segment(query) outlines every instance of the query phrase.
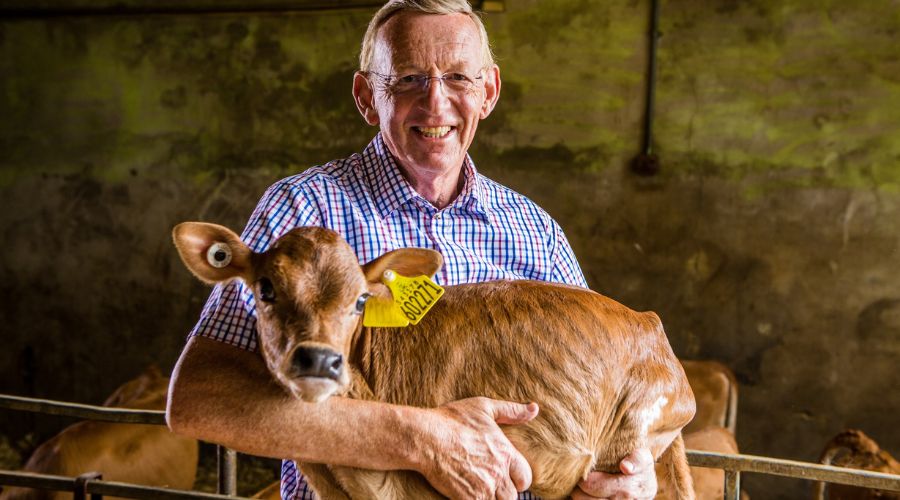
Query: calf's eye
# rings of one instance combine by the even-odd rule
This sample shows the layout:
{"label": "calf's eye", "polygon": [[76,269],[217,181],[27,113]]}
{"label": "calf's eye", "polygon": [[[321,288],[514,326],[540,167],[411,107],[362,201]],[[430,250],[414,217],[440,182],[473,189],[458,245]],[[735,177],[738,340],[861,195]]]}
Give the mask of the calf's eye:
{"label": "calf's eye", "polygon": [[259,298],[264,302],[270,303],[275,301],[275,290],[273,285],[271,281],[267,278],[261,278],[258,282],[259,294]]}
{"label": "calf's eye", "polygon": [[362,314],[365,309],[366,300],[369,298],[370,294],[368,293],[363,293],[358,299],[355,306],[355,314]]}

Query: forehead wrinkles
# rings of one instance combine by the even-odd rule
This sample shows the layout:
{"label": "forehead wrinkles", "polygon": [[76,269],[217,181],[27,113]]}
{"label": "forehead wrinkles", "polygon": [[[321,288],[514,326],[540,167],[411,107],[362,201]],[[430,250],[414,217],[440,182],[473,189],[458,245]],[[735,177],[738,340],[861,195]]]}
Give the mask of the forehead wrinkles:
{"label": "forehead wrinkles", "polygon": [[476,69],[481,63],[481,42],[479,33],[473,21],[463,14],[445,15],[431,15],[402,13],[388,20],[382,28],[376,40],[374,63],[390,71],[405,70],[426,70],[436,67],[440,70]]}

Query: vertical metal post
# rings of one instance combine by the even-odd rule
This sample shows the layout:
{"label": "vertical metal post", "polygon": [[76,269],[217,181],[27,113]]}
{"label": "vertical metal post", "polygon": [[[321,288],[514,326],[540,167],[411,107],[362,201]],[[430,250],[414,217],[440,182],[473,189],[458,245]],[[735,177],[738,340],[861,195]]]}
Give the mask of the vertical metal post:
{"label": "vertical metal post", "polygon": [[740,500],[740,470],[735,470],[725,469],[725,494],[724,496],[726,500]]}
{"label": "vertical metal post", "polygon": [[645,176],[652,176],[658,174],[660,166],[657,157],[653,152],[653,127],[655,103],[655,94],[657,67],[657,57],[658,41],[660,36],[659,27],[659,21],[660,13],[659,0],[651,0],[651,13],[649,37],[649,51],[647,71],[647,79],[644,116],[643,139],[641,153],[631,162],[631,168],[634,173]]}
{"label": "vertical metal post", "polygon": [[236,479],[237,457],[236,451],[217,445],[217,454],[218,474],[217,493],[227,495],[236,495]]}
{"label": "vertical metal post", "polygon": [[[90,480],[102,480],[102,474],[97,472],[89,472],[80,475],[74,479],[73,500],[86,500],[87,496],[87,485]],[[98,494],[91,494],[90,496],[91,500],[102,500],[102,495]]]}
{"label": "vertical metal post", "polygon": [[644,131],[642,149],[644,154],[648,155],[652,155],[652,134],[655,105],[655,91],[657,75],[657,59],[658,41],[660,36],[659,29],[659,0],[652,0],[651,7],[651,24],[649,36],[649,42],[648,79],[646,93]]}

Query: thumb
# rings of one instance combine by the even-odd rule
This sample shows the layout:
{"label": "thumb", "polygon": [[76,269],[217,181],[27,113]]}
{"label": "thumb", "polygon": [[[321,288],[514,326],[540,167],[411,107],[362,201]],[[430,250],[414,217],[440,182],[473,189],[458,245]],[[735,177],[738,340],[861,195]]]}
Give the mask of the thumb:
{"label": "thumb", "polygon": [[621,472],[627,475],[631,475],[639,473],[649,469],[654,466],[654,460],[652,454],[648,448],[639,448],[623,459],[620,463],[620,468]]}
{"label": "thumb", "polygon": [[494,400],[491,405],[490,412],[495,421],[499,424],[521,424],[529,421],[536,417],[539,410],[537,404],[533,402],[526,404],[504,401],[498,401]]}

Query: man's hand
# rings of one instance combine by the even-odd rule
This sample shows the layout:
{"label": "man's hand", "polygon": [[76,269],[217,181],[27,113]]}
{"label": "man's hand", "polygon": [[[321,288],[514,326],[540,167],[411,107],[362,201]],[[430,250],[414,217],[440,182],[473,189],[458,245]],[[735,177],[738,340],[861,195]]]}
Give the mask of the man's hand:
{"label": "man's hand", "polygon": [[437,417],[431,430],[432,446],[427,447],[429,452],[421,471],[432,486],[444,495],[454,499],[515,499],[518,491],[525,491],[531,484],[532,472],[526,460],[513,446],[500,429],[498,424],[522,424],[532,419],[539,413],[536,403],[524,404],[494,400],[482,397],[474,397],[450,403],[434,410]]}
{"label": "man's hand", "polygon": [[633,452],[620,462],[621,474],[609,474],[601,472],[593,472],[575,488],[571,496],[573,500],[584,500],[597,498],[614,500],[651,499],[657,494],[657,484],[653,457],[649,450],[644,447]]}

